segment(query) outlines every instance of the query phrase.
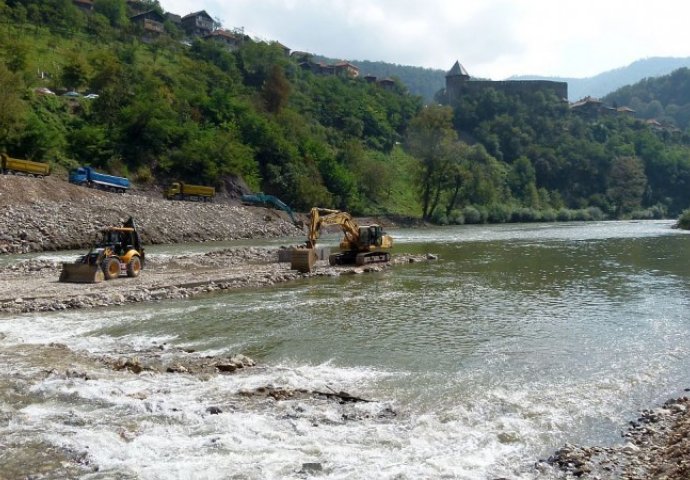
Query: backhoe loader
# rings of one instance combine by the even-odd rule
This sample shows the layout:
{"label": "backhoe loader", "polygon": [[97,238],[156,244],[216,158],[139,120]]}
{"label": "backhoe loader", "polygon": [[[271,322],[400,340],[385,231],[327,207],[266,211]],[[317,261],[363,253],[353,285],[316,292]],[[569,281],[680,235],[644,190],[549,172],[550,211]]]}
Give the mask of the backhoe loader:
{"label": "backhoe loader", "polygon": [[359,226],[349,213],[340,211],[315,207],[311,209],[308,237],[305,247],[293,250],[291,258],[291,268],[306,273],[311,271],[316,261],[315,245],[322,227],[328,225],[339,225],[345,235],[340,244],[340,252],[329,255],[329,265],[356,265],[360,266],[371,263],[390,262],[390,254],[387,250],[392,249],[393,242],[392,237],[384,233],[380,225]]}
{"label": "backhoe loader", "polygon": [[59,282],[84,283],[97,283],[119,277],[123,273],[130,277],[138,277],[145,262],[145,253],[132,218],[131,217],[120,227],[108,227],[102,230],[101,240],[95,244],[87,254],[79,257],[75,263],[63,263],[63,268],[59,278]]}

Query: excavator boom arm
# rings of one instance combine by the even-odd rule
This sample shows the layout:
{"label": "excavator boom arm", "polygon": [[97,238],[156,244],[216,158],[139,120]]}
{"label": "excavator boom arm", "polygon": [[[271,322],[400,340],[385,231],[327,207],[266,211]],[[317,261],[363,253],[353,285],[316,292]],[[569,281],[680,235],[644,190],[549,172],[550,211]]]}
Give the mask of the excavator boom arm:
{"label": "excavator boom arm", "polygon": [[359,227],[350,214],[336,210],[320,208],[312,208],[310,215],[310,221],[308,238],[307,243],[309,248],[314,248],[319,237],[321,228],[327,225],[339,225],[344,233],[346,238],[349,243],[355,245],[359,237]]}

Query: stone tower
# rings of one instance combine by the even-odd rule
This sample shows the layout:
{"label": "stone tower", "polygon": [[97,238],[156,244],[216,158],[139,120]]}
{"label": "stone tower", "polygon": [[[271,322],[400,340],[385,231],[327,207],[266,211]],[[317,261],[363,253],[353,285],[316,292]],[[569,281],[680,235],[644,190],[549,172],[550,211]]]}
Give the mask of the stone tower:
{"label": "stone tower", "polygon": [[462,87],[465,82],[469,81],[470,77],[469,73],[466,70],[457,60],[446,76],[446,93],[448,101],[452,103],[453,99],[462,91]]}

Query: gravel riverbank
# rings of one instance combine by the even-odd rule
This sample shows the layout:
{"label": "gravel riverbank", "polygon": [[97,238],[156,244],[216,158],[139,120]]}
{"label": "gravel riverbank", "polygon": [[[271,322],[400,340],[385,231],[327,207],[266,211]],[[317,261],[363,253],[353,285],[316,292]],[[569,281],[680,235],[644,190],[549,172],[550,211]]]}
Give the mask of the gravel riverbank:
{"label": "gravel riverbank", "polygon": [[0,254],[23,253],[88,248],[93,242],[100,228],[119,224],[131,216],[135,219],[145,244],[165,244],[187,242],[218,241],[248,238],[270,238],[302,234],[300,229],[295,227],[284,212],[266,208],[246,207],[236,203],[206,203],[171,201],[158,197],[130,194],[117,194],[80,187],[52,177],[40,179],[17,176],[0,175]]}

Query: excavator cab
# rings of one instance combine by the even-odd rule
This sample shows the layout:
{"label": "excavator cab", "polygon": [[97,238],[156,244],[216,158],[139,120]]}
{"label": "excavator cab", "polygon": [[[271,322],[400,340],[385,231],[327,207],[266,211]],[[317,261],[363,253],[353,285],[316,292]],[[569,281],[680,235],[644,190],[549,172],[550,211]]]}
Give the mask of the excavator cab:
{"label": "excavator cab", "polygon": [[367,226],[359,227],[359,248],[380,247],[382,243],[382,238],[384,234],[381,225],[373,225]]}
{"label": "excavator cab", "polygon": [[119,277],[124,272],[129,277],[138,277],[145,262],[145,253],[132,217],[120,227],[108,227],[102,230],[101,238],[86,255],[79,257],[75,263],[64,263],[59,282],[84,283],[97,283]]}

